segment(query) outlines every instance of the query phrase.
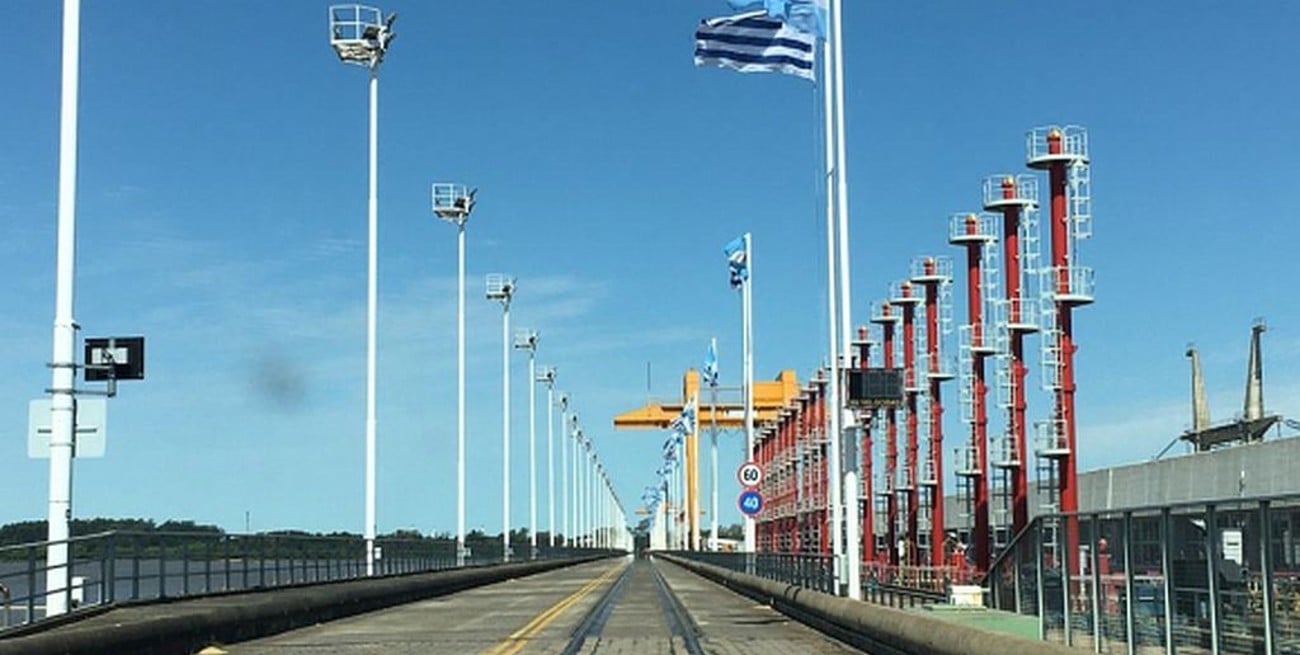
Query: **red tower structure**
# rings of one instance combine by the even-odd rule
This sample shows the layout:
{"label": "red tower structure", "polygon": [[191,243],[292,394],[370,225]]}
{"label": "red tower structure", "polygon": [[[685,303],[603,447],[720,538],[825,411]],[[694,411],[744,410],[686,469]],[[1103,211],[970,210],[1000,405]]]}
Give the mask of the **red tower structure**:
{"label": "red tower structure", "polygon": [[899,565],[913,565],[918,564],[919,524],[917,484],[918,476],[918,396],[926,389],[919,384],[915,358],[916,351],[915,336],[915,308],[922,299],[914,294],[911,282],[904,281],[895,285],[891,292],[890,303],[901,308],[903,333],[903,368],[906,420],[905,427],[906,441],[902,474],[897,488],[903,499],[906,528],[903,541],[906,552],[899,555]]}
{"label": "red tower structure", "polygon": [[[1078,504],[1074,361],[1076,348],[1073,336],[1072,308],[1093,302],[1093,271],[1078,264],[1077,241],[1091,236],[1090,172],[1086,129],[1078,126],[1050,126],[1031,130],[1027,136],[1027,165],[1031,168],[1049,171],[1051,259],[1042,281],[1044,301],[1051,303],[1051,311],[1044,311],[1045,325],[1041,343],[1043,386],[1054,393],[1054,408],[1050,419],[1039,424],[1037,455],[1047,463],[1040,470],[1039,480],[1044,490],[1055,495],[1047,501],[1064,513],[1078,512]],[[1057,555],[1068,573],[1078,571],[1078,535],[1075,521],[1067,521],[1064,552]]]}
{"label": "red tower structure", "polygon": [[998,549],[1028,524],[1028,471],[1025,458],[1027,452],[1026,385],[1027,368],[1024,356],[1024,337],[1038,330],[1039,308],[1034,275],[1039,265],[1038,194],[1037,179],[1031,175],[997,175],[985,179],[983,185],[983,207],[1002,214],[1002,238],[1004,298],[989,308],[997,311],[994,325],[999,353],[996,358],[997,397],[999,405],[1006,410],[1004,433],[996,441],[995,453],[990,464],[1000,472],[1002,480],[994,489],[996,513],[1011,513],[1010,526],[1004,524],[994,529],[994,549]]}
{"label": "red tower structure", "polygon": [[[858,444],[862,470],[861,487],[858,491],[859,515],[862,521],[861,537],[862,541],[862,562],[869,565],[876,559],[876,525],[875,506],[871,497],[871,480],[873,472],[871,462],[871,430],[874,426],[875,418],[875,409],[866,409],[857,416],[862,428],[862,442]],[[865,370],[871,366],[871,347],[876,345],[865,325],[858,325],[858,338],[854,339],[853,346],[858,358],[858,369]]]}
{"label": "red tower structure", "polygon": [[912,263],[911,282],[923,286],[925,308],[923,370],[926,384],[924,430],[928,449],[920,484],[924,491],[921,503],[922,512],[928,520],[928,543],[929,565],[942,568],[947,562],[945,545],[946,525],[944,512],[943,441],[941,383],[953,379],[955,375],[950,360],[944,356],[942,345],[943,335],[951,331],[952,315],[951,291],[952,263],[948,257],[927,256],[915,259]]}
{"label": "red tower structure", "polygon": [[991,215],[964,214],[950,217],[949,243],[966,248],[968,322],[959,328],[960,392],[963,420],[970,425],[969,444],[956,450],[956,473],[962,482],[962,497],[973,520],[968,556],[979,571],[987,571],[991,560],[991,530],[989,496],[987,424],[987,389],[985,359],[997,352],[996,340],[986,327],[984,313],[985,299],[993,299],[996,292],[996,217]]}
{"label": "red tower structure", "polygon": [[[895,566],[899,564],[899,552],[897,547],[899,514],[897,491],[896,487],[898,474],[897,423],[897,410],[891,407],[883,410],[885,422],[885,462],[884,483],[880,493],[885,499],[885,549],[888,563]],[[891,311],[892,307],[888,301],[882,301],[877,312],[873,312],[870,321],[881,326],[882,336],[882,364],[885,369],[895,368],[895,333],[901,317]]]}
{"label": "red tower structure", "polygon": [[[862,433],[860,446],[861,488],[859,494],[861,525],[860,537],[862,542],[861,561],[869,567],[876,559],[876,542],[874,505],[872,493],[874,476],[873,465],[873,437],[872,433],[876,409],[861,411],[860,422]],[[857,351],[857,367],[865,371],[869,366],[870,349],[874,342],[870,340],[867,326],[863,325],[858,328],[857,338],[852,344]]]}

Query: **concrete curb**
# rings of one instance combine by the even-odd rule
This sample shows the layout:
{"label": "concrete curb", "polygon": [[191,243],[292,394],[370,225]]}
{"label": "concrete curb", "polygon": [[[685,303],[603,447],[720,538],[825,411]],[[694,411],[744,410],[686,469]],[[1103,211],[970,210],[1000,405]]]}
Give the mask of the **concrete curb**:
{"label": "concrete curb", "polygon": [[1045,655],[1077,655],[1080,651],[1057,644],[989,631],[953,623],[921,614],[835,596],[669,555],[655,554],[656,558],[662,558],[740,593],[763,602],[829,633],[859,646],[866,645],[877,651],[910,655],[1004,655],[1010,653],[1033,653]]}
{"label": "concrete curb", "polygon": [[578,558],[480,567],[258,591],[135,606],[125,606],[38,633],[0,639],[0,655],[104,655],[126,653],[137,655],[179,655],[195,652],[207,646],[245,641],[336,619],[600,559],[601,557]]}

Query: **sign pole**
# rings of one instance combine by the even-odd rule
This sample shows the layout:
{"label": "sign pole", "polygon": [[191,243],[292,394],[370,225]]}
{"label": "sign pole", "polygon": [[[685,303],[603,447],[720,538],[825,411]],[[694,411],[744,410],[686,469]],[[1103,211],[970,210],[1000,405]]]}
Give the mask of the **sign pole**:
{"label": "sign pole", "polygon": [[[745,259],[748,277],[743,281],[742,294],[743,369],[744,373],[744,418],[746,443],[745,448],[745,460],[752,459],[754,451],[753,382],[752,297],[753,271],[752,240],[750,232],[744,235]],[[744,519],[744,551],[750,553],[755,552],[755,525],[752,516],[746,515]]]}
{"label": "sign pole", "polygon": [[56,312],[53,329],[50,465],[48,507],[48,540],[46,580],[46,617],[67,613],[69,523],[71,518],[76,326],[74,318],[75,240],[79,58],[79,0],[65,0],[62,29],[62,68],[56,262]]}
{"label": "sign pole", "polygon": [[[718,551],[719,506],[718,489],[718,461],[717,438],[717,378],[715,374],[711,382],[711,423],[710,432],[711,444],[711,526],[709,550]],[[716,337],[712,341],[713,350],[716,354]]]}

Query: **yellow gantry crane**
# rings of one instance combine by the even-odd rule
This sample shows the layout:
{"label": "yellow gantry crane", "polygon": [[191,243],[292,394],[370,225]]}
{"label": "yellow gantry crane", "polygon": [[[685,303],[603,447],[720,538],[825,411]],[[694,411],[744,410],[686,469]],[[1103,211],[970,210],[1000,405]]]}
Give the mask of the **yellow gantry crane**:
{"label": "yellow gantry crane", "polygon": [[[681,398],[670,400],[648,399],[644,406],[618,415],[614,420],[615,429],[643,429],[666,430],[693,399],[697,409],[695,431],[685,436],[684,469],[686,473],[686,495],[685,502],[691,549],[699,549],[700,502],[699,497],[698,434],[701,428],[716,425],[720,429],[744,429],[744,403],[732,394],[714,404],[707,388],[701,389],[700,372],[691,367],[684,373]],[[785,369],[773,381],[755,381],[753,394],[755,427],[775,419],[780,409],[792,401],[800,393],[800,385],[793,370]]]}

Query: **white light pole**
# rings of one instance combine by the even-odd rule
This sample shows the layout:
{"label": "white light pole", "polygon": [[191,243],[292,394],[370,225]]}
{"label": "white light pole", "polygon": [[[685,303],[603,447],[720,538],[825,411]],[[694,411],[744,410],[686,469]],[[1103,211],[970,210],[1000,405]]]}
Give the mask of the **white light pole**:
{"label": "white light pole", "polygon": [[509,381],[510,361],[509,314],[510,304],[515,291],[515,280],[507,275],[499,274],[489,274],[486,279],[486,296],[488,300],[500,301],[503,309],[502,338],[502,387],[503,391],[502,404],[502,459],[503,463],[502,494],[503,530],[502,537],[503,551],[502,560],[507,563],[510,559],[510,405]]}
{"label": "white light pole", "polygon": [[576,427],[577,422],[575,419],[574,446],[574,494],[573,498],[574,502],[573,512],[574,518],[574,543],[575,547],[581,548],[583,544],[583,538],[585,531],[583,511],[583,502],[586,473],[586,458],[582,451],[585,441],[581,427]]}
{"label": "white light pole", "polygon": [[473,208],[476,190],[470,190],[466,185],[451,183],[437,183],[432,186],[432,200],[433,212],[442,219],[457,226],[458,238],[457,351],[458,372],[457,405],[457,534],[456,550],[458,566],[464,566],[466,557],[465,538],[466,533],[465,516],[465,307],[465,226]]}
{"label": "white light pole", "polygon": [[569,538],[570,545],[575,548],[579,546],[577,536],[580,532],[578,508],[580,490],[579,485],[580,472],[579,463],[579,454],[582,435],[576,411],[570,418],[572,425],[570,433],[572,437],[570,473],[570,484],[571,490],[569,500],[569,510],[572,532]]}
{"label": "white light pole", "polygon": [[537,376],[535,361],[535,356],[540,334],[533,330],[519,330],[515,336],[515,348],[527,351],[529,359],[529,389],[528,393],[529,401],[529,527],[530,559],[535,559],[537,555],[536,456],[535,449],[535,383]]}
{"label": "white light pole", "polygon": [[561,443],[562,447],[561,464],[562,471],[561,488],[562,499],[561,504],[563,523],[563,540],[561,540],[561,547],[567,542],[571,543],[571,525],[569,509],[570,502],[569,479],[569,450],[568,446],[569,438],[569,395],[562,392],[558,401],[561,408]]}
{"label": "white light pole", "polygon": [[79,73],[79,0],[64,0],[62,35],[62,78],[60,124],[56,257],[56,302],[53,337],[50,459],[47,518],[48,538],[46,581],[46,617],[67,612],[66,600],[69,526],[72,512],[72,489],[76,323],[73,316],[75,271],[75,218]]}
{"label": "white light pole", "polygon": [[365,455],[366,460],[365,483],[365,514],[366,568],[368,576],[374,574],[374,544],[376,528],[376,409],[377,255],[377,124],[378,90],[377,71],[395,34],[391,29],[397,14],[389,14],[386,18],[379,9],[360,5],[336,5],[329,8],[331,43],[341,61],[366,67],[369,71],[369,163],[367,337]]}
{"label": "white light pole", "polygon": [[555,520],[554,470],[553,435],[553,421],[555,368],[551,366],[544,366],[535,374],[534,381],[547,384],[547,479],[548,533],[549,547],[553,549],[556,545]]}

